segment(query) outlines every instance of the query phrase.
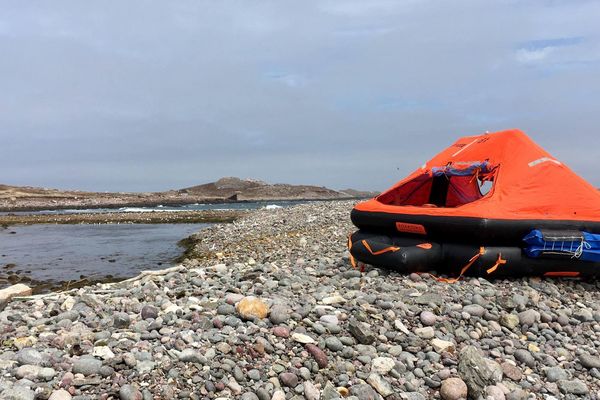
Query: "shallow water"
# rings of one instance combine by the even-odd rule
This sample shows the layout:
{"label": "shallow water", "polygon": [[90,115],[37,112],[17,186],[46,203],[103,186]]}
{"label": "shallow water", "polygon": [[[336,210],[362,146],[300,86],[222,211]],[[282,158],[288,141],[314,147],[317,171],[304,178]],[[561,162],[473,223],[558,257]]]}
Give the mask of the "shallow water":
{"label": "shallow water", "polygon": [[[47,225],[13,226],[6,229],[0,229],[0,277],[6,278],[10,272],[27,277],[39,282],[60,282],[80,279],[82,275],[89,277],[103,277],[110,275],[117,277],[131,277],[143,270],[166,268],[185,250],[176,243],[210,224],[111,224],[109,225]],[[0,280],[0,287],[9,285]]]}

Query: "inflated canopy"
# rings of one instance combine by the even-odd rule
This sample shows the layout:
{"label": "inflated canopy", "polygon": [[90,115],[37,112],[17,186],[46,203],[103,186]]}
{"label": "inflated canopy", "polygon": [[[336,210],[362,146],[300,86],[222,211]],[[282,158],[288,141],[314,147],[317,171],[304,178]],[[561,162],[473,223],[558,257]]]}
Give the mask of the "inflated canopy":
{"label": "inflated canopy", "polygon": [[587,182],[535,143],[524,132],[517,130],[509,130],[499,132],[461,138],[407,177],[374,199],[357,205],[356,209],[362,211],[410,214],[417,215],[471,217],[497,219],[587,221],[600,221],[600,191]]}

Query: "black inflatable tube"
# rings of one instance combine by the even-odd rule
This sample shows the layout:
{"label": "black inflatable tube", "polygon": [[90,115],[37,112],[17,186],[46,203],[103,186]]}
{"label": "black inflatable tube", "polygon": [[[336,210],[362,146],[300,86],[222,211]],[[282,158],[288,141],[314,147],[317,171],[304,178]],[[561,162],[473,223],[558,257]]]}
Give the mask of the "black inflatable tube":
{"label": "black inflatable tube", "polygon": [[572,230],[586,231],[592,233],[600,233],[600,223],[589,221],[520,220],[506,220],[464,217],[455,217],[403,214],[361,211],[353,209],[351,213],[352,222],[361,230],[383,232],[391,236],[398,235],[410,235],[397,232],[396,222],[423,225],[427,236],[411,235],[415,237],[425,237],[438,242],[471,243],[485,243],[489,245],[521,247],[523,237],[533,229]]}
{"label": "black inflatable tube", "polygon": [[[435,270],[439,273],[458,275],[461,269],[468,264],[471,259],[475,258],[465,275],[482,276],[489,278],[536,275],[547,276],[569,276],[592,277],[600,276],[600,263],[580,261],[569,256],[559,256],[539,258],[528,258],[518,246],[478,246],[461,243],[440,243],[432,242],[425,238],[419,238],[404,236],[390,236],[359,230],[350,236],[350,252],[354,258],[367,264],[394,269],[402,273],[421,272]],[[395,251],[389,251],[379,254],[373,254],[380,250],[391,246],[400,247]],[[417,247],[424,244],[430,244],[430,248]],[[488,273],[497,264],[497,268]],[[366,247],[365,243],[369,246],[370,250]]]}

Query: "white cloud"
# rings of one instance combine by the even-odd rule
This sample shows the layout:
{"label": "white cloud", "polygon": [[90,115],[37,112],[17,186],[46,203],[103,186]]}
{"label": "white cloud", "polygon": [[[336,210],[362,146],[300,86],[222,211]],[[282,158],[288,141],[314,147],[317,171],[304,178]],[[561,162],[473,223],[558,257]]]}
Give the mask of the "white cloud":
{"label": "white cloud", "polygon": [[538,49],[521,49],[517,50],[516,55],[516,60],[521,63],[527,64],[536,63],[540,62],[544,60],[554,51],[554,47],[546,47]]}

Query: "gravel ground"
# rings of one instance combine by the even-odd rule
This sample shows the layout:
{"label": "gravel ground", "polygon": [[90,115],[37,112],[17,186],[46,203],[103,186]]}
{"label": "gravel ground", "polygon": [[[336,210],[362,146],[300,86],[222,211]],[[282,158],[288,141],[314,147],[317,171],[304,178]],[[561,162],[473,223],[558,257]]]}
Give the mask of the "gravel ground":
{"label": "gravel ground", "polygon": [[440,398],[527,399],[600,398],[600,305],[597,284],[570,280],[543,280],[536,278],[490,282],[481,278],[447,284],[414,274],[409,276],[369,267],[363,273],[350,267],[345,246],[347,236],[353,229],[348,218],[352,201],[302,205],[288,209],[257,211],[231,224],[212,227],[195,236],[186,262],[163,272],[149,272],[122,283],[97,285],[69,292],[12,301],[0,314],[0,398],[5,399],[197,399],[204,398],[279,399],[417,399]]}

